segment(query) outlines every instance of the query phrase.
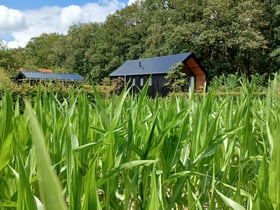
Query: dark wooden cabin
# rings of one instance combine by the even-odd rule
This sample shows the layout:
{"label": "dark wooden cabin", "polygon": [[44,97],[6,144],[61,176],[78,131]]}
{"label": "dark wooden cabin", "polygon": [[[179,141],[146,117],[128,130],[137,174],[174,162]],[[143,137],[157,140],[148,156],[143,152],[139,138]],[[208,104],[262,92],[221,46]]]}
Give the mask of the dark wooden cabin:
{"label": "dark wooden cabin", "polygon": [[157,93],[160,95],[166,95],[168,92],[167,88],[163,85],[167,82],[166,81],[165,77],[167,74],[176,63],[182,62],[183,64],[182,72],[186,73],[189,81],[186,81],[186,83],[194,87],[195,92],[202,92],[207,79],[207,75],[203,67],[202,67],[192,52],[185,53],[165,56],[151,58],[147,58],[136,60],[131,60],[127,61],[121,66],[109,75],[111,79],[122,78],[124,82],[124,85],[129,82],[133,86],[132,88],[136,90],[141,89],[149,78],[151,76],[148,93],[149,95],[153,96]]}

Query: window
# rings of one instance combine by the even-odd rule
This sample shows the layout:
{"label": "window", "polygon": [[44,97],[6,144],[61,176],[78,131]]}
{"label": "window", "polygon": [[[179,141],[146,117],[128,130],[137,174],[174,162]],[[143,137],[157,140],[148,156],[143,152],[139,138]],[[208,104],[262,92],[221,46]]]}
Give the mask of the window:
{"label": "window", "polygon": [[150,77],[149,82],[149,86],[152,86],[152,77]]}
{"label": "window", "polygon": [[132,86],[135,86],[135,78],[133,78],[132,81]]}
{"label": "window", "polygon": [[140,86],[143,86],[144,84],[144,78],[140,78]]}
{"label": "window", "polygon": [[189,80],[190,84],[189,87],[189,91],[193,91],[195,87],[195,78],[196,77],[192,76],[190,78],[190,82]]}

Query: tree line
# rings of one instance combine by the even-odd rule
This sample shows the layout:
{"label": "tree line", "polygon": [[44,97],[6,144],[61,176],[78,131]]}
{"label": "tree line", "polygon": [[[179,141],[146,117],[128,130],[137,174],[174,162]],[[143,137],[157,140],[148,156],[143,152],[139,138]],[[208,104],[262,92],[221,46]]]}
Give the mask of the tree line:
{"label": "tree line", "polygon": [[280,1],[268,0],[174,0],[146,0],[139,1],[108,16],[104,22],[98,23],[77,24],[70,27],[66,35],[54,33],[41,35],[30,40],[24,48],[10,49],[1,48],[0,53],[0,66],[12,74],[16,68],[22,67],[30,69],[43,68],[50,68],[59,71],[70,71],[78,73],[95,82],[99,82],[127,60],[166,55],[187,52],[193,52],[205,68],[211,78],[216,75],[238,73],[249,76],[256,73],[269,75],[280,70]]}

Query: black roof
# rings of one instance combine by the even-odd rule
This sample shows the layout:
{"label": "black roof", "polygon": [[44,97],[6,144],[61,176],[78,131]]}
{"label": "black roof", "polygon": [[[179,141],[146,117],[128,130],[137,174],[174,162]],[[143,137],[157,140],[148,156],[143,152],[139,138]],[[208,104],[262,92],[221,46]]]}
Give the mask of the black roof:
{"label": "black roof", "polygon": [[164,74],[169,72],[170,71],[170,67],[177,63],[182,62],[183,62],[193,54],[190,52],[186,53],[164,56],[151,58],[147,58],[127,61],[108,76],[111,76],[109,77],[122,76],[143,75],[160,74]]}
{"label": "black roof", "polygon": [[16,79],[17,80],[21,80],[25,79],[30,80],[51,80],[68,81],[76,81],[82,82],[86,81],[79,75],[75,74],[57,73],[47,73],[39,72],[23,71],[19,71],[19,73]]}

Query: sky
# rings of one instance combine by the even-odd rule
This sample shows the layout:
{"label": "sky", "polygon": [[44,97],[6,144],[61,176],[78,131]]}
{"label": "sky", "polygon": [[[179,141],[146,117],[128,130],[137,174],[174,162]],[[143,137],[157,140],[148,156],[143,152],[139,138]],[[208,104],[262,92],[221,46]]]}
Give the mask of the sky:
{"label": "sky", "polygon": [[96,22],[101,22],[105,20],[108,15],[113,13],[117,10],[131,4],[137,0],[0,0],[0,40],[9,48],[24,47],[31,38],[40,36],[43,33],[53,33],[66,34],[69,27],[74,24]]}

